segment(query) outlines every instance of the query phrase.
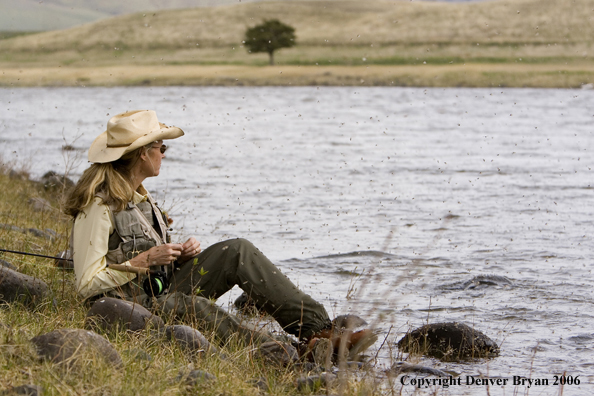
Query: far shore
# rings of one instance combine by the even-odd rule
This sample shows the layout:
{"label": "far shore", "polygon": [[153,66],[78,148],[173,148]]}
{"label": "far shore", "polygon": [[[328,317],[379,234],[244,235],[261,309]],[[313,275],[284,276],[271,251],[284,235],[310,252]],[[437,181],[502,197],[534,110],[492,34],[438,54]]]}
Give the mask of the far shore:
{"label": "far shore", "polygon": [[590,63],[578,64],[550,63],[544,64],[506,64],[462,64],[432,65],[303,66],[199,65],[125,65],[88,67],[68,66],[32,67],[0,66],[0,87],[59,87],[110,86],[396,86],[419,87],[520,87],[543,88],[571,88],[590,87],[594,80],[594,65]]}

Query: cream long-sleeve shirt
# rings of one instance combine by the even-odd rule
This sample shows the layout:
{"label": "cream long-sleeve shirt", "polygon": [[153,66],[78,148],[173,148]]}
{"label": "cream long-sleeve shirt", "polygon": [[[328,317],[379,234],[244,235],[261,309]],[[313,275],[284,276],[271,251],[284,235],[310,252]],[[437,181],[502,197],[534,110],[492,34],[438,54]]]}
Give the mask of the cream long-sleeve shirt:
{"label": "cream long-sleeve shirt", "polygon": [[[136,278],[136,274],[114,270],[107,267],[106,256],[108,249],[109,236],[113,233],[115,225],[113,223],[109,207],[102,202],[101,198],[95,197],[93,201],[78,214],[74,223],[73,232],[73,257],[77,291],[85,299],[113,289]],[[133,203],[137,204],[147,199],[146,194],[134,192]],[[121,264],[130,266],[129,260]],[[141,185],[139,192],[146,192]]]}

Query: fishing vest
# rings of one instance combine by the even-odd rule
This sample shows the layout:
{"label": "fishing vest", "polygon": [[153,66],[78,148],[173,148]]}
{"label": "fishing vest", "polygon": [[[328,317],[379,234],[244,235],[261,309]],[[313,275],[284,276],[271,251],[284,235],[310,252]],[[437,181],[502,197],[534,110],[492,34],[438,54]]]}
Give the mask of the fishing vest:
{"label": "fishing vest", "polygon": [[[120,264],[131,259],[155,246],[158,246],[170,242],[170,237],[167,232],[167,221],[165,216],[157,206],[151,196],[147,193],[147,200],[138,203],[128,202],[123,210],[116,212],[110,207],[114,228],[114,232],[110,235],[108,245],[108,251],[105,257],[107,264]],[[169,265],[162,269],[168,272]],[[99,197],[105,201],[104,197],[98,194]]]}

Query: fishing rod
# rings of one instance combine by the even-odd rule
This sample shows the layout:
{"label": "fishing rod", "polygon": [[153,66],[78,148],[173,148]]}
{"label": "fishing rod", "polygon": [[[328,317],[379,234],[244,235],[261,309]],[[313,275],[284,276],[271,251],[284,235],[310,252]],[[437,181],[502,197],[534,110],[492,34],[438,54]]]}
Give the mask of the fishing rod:
{"label": "fishing rod", "polygon": [[73,261],[72,259],[68,258],[59,257],[44,255],[31,253],[4,249],[0,248],[0,252],[4,252],[16,254],[26,255],[38,257],[53,259],[60,260]]}
{"label": "fishing rod", "polygon": [[[141,268],[129,266],[118,264],[108,264],[108,267],[120,271],[127,272],[145,275],[151,274],[151,271],[147,268]],[[63,260],[73,262],[73,259],[69,258],[52,256],[11,250],[0,248],[0,252],[3,252],[17,254],[46,258],[57,260]]]}

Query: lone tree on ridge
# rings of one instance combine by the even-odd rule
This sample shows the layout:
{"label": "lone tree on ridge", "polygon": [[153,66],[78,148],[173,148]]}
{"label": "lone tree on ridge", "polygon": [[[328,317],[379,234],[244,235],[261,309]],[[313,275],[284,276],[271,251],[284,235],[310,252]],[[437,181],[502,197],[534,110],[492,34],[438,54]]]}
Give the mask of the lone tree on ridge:
{"label": "lone tree on ridge", "polygon": [[275,51],[281,48],[288,48],[296,45],[295,29],[292,27],[283,23],[276,19],[270,20],[266,20],[262,23],[251,28],[248,28],[245,34],[244,44],[250,53],[267,52],[269,55],[270,65],[274,65],[274,60],[273,56]]}

